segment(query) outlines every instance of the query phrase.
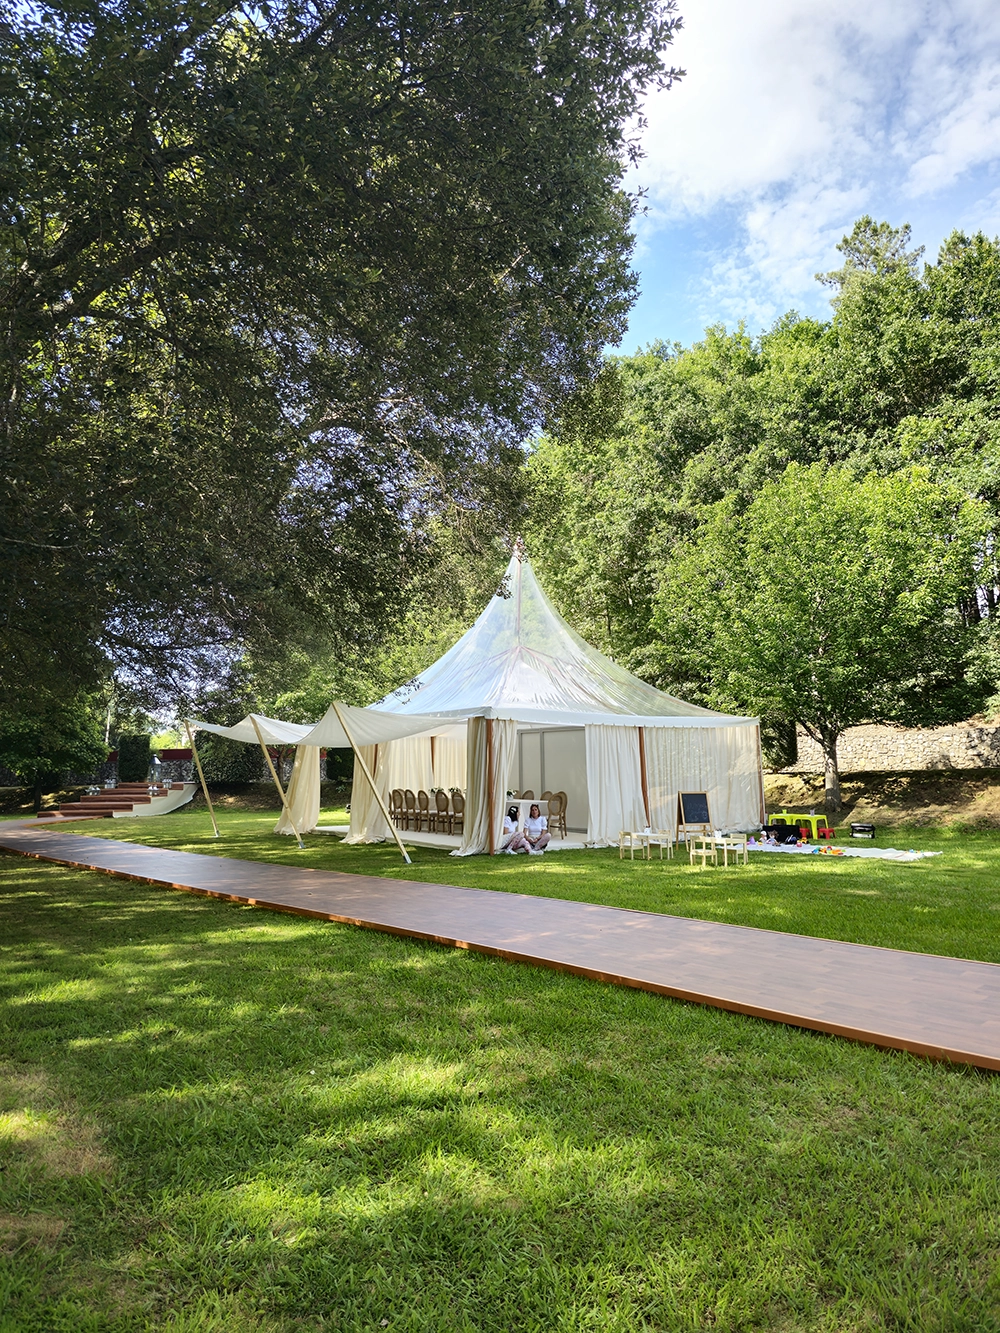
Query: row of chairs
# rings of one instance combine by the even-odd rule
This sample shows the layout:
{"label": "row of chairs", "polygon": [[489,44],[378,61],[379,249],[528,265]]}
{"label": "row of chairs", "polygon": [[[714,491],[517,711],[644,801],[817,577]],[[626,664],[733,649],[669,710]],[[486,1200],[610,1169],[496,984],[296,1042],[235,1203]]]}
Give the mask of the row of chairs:
{"label": "row of chairs", "polygon": [[[567,806],[566,791],[553,792],[545,790],[537,800],[548,802],[547,813],[549,831],[553,834],[557,833],[564,839],[567,835],[566,810]],[[533,790],[528,790],[513,793],[513,798],[520,800],[536,800]]]}
{"label": "row of chairs", "polygon": [[[390,795],[390,815],[396,827],[404,830],[436,832],[454,834],[464,830],[465,797],[461,792],[453,792],[450,797],[445,791],[435,791],[433,806],[428,792],[421,790],[415,793],[409,789],[393,789]],[[566,792],[545,792],[537,799],[548,802],[548,823],[550,832],[563,838],[567,836],[566,808],[567,802]],[[534,800],[534,794],[531,790],[515,795],[515,799]]]}
{"label": "row of chairs", "polygon": [[437,832],[453,834],[464,829],[464,817],[465,799],[462,793],[456,791],[449,796],[445,791],[435,791],[433,807],[427,791],[421,790],[416,793],[409,789],[394,789],[390,795],[390,814],[396,827],[407,830]]}

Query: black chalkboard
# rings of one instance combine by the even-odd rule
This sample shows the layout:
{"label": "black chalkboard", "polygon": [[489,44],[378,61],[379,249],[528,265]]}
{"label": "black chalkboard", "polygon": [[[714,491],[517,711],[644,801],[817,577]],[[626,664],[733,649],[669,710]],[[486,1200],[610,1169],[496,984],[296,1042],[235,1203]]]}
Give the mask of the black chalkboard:
{"label": "black chalkboard", "polygon": [[680,814],[679,823],[683,825],[710,825],[710,819],[708,799],[706,793],[679,793]]}

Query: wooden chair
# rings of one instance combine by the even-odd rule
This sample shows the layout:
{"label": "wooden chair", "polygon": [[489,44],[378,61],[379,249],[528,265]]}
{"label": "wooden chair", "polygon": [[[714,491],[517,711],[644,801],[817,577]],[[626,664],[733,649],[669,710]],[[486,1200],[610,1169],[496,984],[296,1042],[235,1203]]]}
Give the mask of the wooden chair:
{"label": "wooden chair", "polygon": [[427,831],[430,831],[431,823],[430,805],[428,793],[421,789],[417,794],[417,823],[416,827],[418,831],[423,831],[425,826]]}
{"label": "wooden chair", "polygon": [[452,829],[452,816],[450,811],[448,794],[439,789],[435,794],[435,809],[432,813],[432,827],[435,831],[450,833]]}
{"label": "wooden chair", "polygon": [[416,797],[414,792],[407,788],[404,792],[404,822],[403,826],[406,830],[418,828],[417,821]]}
{"label": "wooden chair", "polygon": [[619,831],[619,852],[620,860],[623,858],[626,847],[630,852],[630,859],[634,860],[634,854],[637,844],[642,851],[643,845],[641,840],[633,831],[627,830]]}
{"label": "wooden chair", "polygon": [[464,820],[465,798],[463,794],[459,792],[454,792],[451,797],[452,813],[451,819],[452,827],[452,832],[457,832],[464,829]]}
{"label": "wooden chair", "polygon": [[519,799],[524,800],[535,800],[534,791],[529,789],[522,792]]}
{"label": "wooden chair", "polygon": [[541,794],[540,800],[544,802],[550,800],[553,794],[550,790],[544,790]]}
{"label": "wooden chair", "polygon": [[554,833],[558,832],[560,837],[564,839],[568,836],[567,831],[567,797],[565,791],[560,791],[555,793],[549,798],[548,815],[549,832]]}
{"label": "wooden chair", "polygon": [[397,829],[403,827],[405,818],[403,794],[402,789],[393,789],[390,796],[390,812],[392,820]]}
{"label": "wooden chair", "polygon": [[689,863],[693,865],[696,859],[700,859],[700,869],[704,869],[710,860],[714,866],[718,866],[718,850],[716,846],[714,837],[699,835],[688,836],[686,840],[689,854]]}

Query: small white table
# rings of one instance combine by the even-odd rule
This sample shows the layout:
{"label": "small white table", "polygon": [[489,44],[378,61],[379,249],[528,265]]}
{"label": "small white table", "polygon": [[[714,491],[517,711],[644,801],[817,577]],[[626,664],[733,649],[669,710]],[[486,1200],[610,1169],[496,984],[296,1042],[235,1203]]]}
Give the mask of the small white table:
{"label": "small white table", "polygon": [[700,836],[688,839],[689,862],[693,864],[696,858],[700,858],[700,868],[704,868],[710,858],[713,865],[718,865],[719,852],[722,851],[723,867],[729,867],[729,854],[733,855],[733,865],[739,865],[741,856],[743,865],[749,865],[749,860],[746,835]]}
{"label": "small white table", "polygon": [[675,835],[669,830],[654,830],[638,832],[623,829],[619,834],[619,851],[621,860],[627,847],[630,852],[630,859],[634,859],[635,847],[641,848],[645,860],[652,860],[651,849],[654,844],[659,847],[660,859],[663,859],[664,848],[666,848],[668,859],[673,859]]}

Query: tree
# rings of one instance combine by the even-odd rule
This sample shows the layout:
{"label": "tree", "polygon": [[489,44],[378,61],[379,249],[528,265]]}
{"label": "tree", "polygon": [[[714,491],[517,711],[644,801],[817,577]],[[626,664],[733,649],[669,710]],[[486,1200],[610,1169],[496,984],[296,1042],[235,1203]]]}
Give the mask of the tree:
{"label": "tree", "polygon": [[43,792],[58,784],[61,773],[77,771],[87,772],[96,768],[107,756],[100,701],[81,692],[69,696],[55,697],[36,692],[18,711],[0,713],[0,763],[19,775],[33,790],[35,812],[40,809]]}
{"label": "tree", "polygon": [[594,366],[603,345],[620,337],[636,281],[629,267],[633,201],[620,190],[623,171],[637,151],[628,136],[645,87],[674,77],[662,61],[677,24],[672,0],[493,4],[263,3],[160,0],[151,5],[44,0],[8,10],[0,25],[0,540],[6,577],[0,612],[1,683],[14,692],[39,678],[92,680],[110,658],[134,671],[182,669],[186,652],[272,644],[307,622],[348,646],[372,642],[404,602],[407,579],[424,557],[423,517],[441,486],[475,505],[481,479],[516,471],[519,443]]}
{"label": "tree", "polygon": [[699,676],[708,683],[707,700],[726,710],[796,721],[823,748],[827,809],[835,814],[841,806],[837,743],[844,728],[866,722],[930,723],[968,716],[969,692],[962,689],[962,662],[974,642],[974,631],[963,625],[956,608],[975,588],[986,515],[982,505],[916,471],[860,478],[844,467],[790,465],[778,481],[769,482],[742,513],[729,501],[720,502],[695,536],[666,564],[655,617],[665,671],[683,680]]}
{"label": "tree", "polygon": [[914,274],[925,247],[909,249],[912,233],[910,223],[897,228],[885,221],[876,223],[870,215],[865,215],[854,224],[851,234],[843,237],[836,247],[845,257],[845,262],[841,269],[815,275],[817,280],[842,292],[856,276],[863,274],[882,276],[893,272],[906,271]]}

